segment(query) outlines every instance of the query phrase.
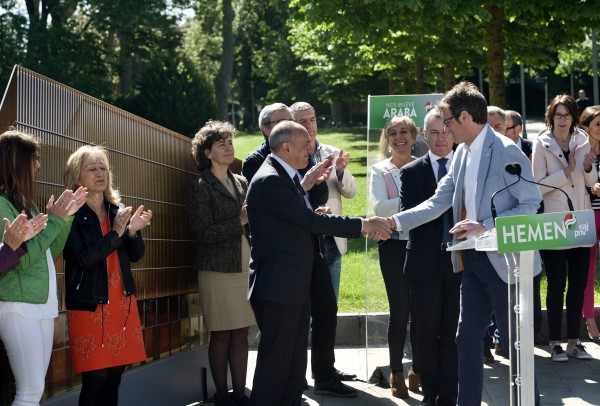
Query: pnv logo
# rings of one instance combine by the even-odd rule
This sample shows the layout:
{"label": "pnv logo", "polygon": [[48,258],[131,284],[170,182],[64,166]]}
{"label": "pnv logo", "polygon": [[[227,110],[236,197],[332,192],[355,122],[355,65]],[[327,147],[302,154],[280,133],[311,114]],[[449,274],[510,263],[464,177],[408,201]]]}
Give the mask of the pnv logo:
{"label": "pnv logo", "polygon": [[573,213],[570,213],[566,214],[563,220],[563,225],[564,223],[565,228],[570,229],[570,230],[575,228],[577,222],[576,218]]}

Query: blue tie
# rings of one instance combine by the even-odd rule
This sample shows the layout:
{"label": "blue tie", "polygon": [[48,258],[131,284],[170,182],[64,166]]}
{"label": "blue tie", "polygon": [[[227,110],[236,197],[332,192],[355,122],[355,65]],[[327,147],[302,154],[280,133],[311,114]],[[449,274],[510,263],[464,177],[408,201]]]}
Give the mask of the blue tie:
{"label": "blue tie", "polygon": [[306,193],[302,187],[299,179],[298,175],[295,175],[293,179],[294,182],[301,196],[307,195],[306,194]]}
{"label": "blue tie", "polygon": [[[449,232],[452,222],[452,209],[448,209],[442,216],[443,223],[442,236],[442,243],[452,242],[452,236]],[[439,165],[438,170],[438,174],[437,179],[438,183],[447,173],[446,164],[449,160],[446,158],[439,158],[437,161]]]}

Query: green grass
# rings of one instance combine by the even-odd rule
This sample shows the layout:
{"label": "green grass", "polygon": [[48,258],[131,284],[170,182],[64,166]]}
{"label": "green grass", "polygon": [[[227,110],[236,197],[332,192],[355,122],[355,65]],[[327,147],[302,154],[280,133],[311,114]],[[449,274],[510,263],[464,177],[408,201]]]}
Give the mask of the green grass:
{"label": "green grass", "polygon": [[[358,312],[388,312],[387,296],[379,268],[377,248],[374,241],[362,239],[348,239],[349,250],[347,254],[343,256],[340,294],[338,303],[339,313]],[[325,129],[319,131],[318,139],[323,143],[332,145],[350,152],[350,160],[349,169],[357,181],[358,193],[353,199],[343,199],[344,215],[365,217],[368,205],[367,200],[368,189],[367,180],[367,143],[366,130],[362,129],[341,130]],[[234,141],[237,157],[243,160],[251,152],[264,140],[261,133],[249,133],[239,132]],[[600,269],[596,274],[595,303],[600,303]],[[547,281],[544,275],[541,281],[542,306],[545,307]],[[376,150],[378,137],[372,135],[370,147],[371,152]]]}

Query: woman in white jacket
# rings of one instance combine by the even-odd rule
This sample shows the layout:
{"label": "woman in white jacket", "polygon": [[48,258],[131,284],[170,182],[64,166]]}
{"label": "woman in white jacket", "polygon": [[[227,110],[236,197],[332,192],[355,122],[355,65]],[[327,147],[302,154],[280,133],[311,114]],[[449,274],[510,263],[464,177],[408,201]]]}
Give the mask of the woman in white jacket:
{"label": "woman in white jacket", "polygon": [[[414,334],[415,329],[414,322],[411,315],[411,343],[413,351],[413,360],[412,367],[408,374],[409,385],[408,389],[404,379],[402,358],[410,310],[410,293],[409,280],[404,276],[403,271],[408,233],[400,234],[395,230],[390,239],[378,242],[379,258],[380,266],[386,288],[390,312],[388,330],[388,342],[391,372],[390,383],[393,397],[404,398],[410,397],[407,389],[417,391],[420,384],[420,378],[418,372]],[[410,153],[416,139],[417,129],[415,123],[407,116],[395,116],[388,122],[382,131],[379,148],[381,161],[371,167],[370,194],[375,214],[382,217],[388,217],[398,212],[400,203],[399,192],[401,184],[399,174],[401,167],[415,159]]]}
{"label": "woman in white jacket", "polygon": [[[546,113],[547,130],[540,133],[534,142],[532,158],[534,179],[538,182],[559,188],[569,196],[575,210],[585,210],[591,208],[587,187],[592,187],[597,180],[597,170],[592,166],[596,156],[590,152],[590,145],[586,134],[577,128],[579,117],[577,105],[574,99],[568,95],[558,95],[551,102]],[[547,277],[547,311],[552,361],[560,362],[568,361],[568,357],[583,359],[591,358],[579,340],[579,335],[584,291],[586,286],[590,252],[590,248],[567,248],[569,249],[540,250],[545,266]],[[566,196],[560,191],[549,187],[539,186],[543,199],[545,213],[569,211]],[[562,349],[561,342],[562,316],[565,289],[568,278],[568,287],[566,296],[567,344],[566,352]]]}

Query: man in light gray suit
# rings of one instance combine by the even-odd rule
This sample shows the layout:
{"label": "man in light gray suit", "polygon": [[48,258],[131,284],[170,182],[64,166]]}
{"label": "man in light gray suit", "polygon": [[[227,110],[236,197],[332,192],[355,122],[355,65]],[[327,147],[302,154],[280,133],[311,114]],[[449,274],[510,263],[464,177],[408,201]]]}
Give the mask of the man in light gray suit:
{"label": "man in light gray suit", "polygon": [[[487,123],[487,102],[476,86],[468,82],[461,82],[447,93],[437,107],[442,114],[444,125],[452,132],[455,142],[461,143],[455,153],[448,175],[444,177],[435,193],[430,199],[411,209],[387,218],[391,226],[406,231],[437,218],[452,206],[454,219],[463,219],[450,230],[454,235],[453,242],[478,235],[495,227],[495,220],[492,214],[491,195],[518,179],[505,171],[505,165],[516,162],[521,165],[523,178],[533,179],[529,161],[519,148],[508,138],[497,135]],[[458,405],[469,406],[481,404],[483,381],[483,365],[482,361],[484,332],[494,311],[501,336],[501,342],[512,343],[514,339],[508,340],[508,313],[509,307],[507,291],[514,281],[511,273],[507,272],[507,258],[493,251],[464,250],[462,259],[463,275],[461,289],[461,305],[457,339],[459,370],[459,384]],[[494,202],[498,216],[530,215],[536,213],[542,198],[536,185],[521,181],[496,195]],[[452,251],[452,261],[455,272],[461,271],[458,252]],[[540,273],[541,267],[537,252],[534,273]],[[513,363],[517,359],[513,352]]]}

